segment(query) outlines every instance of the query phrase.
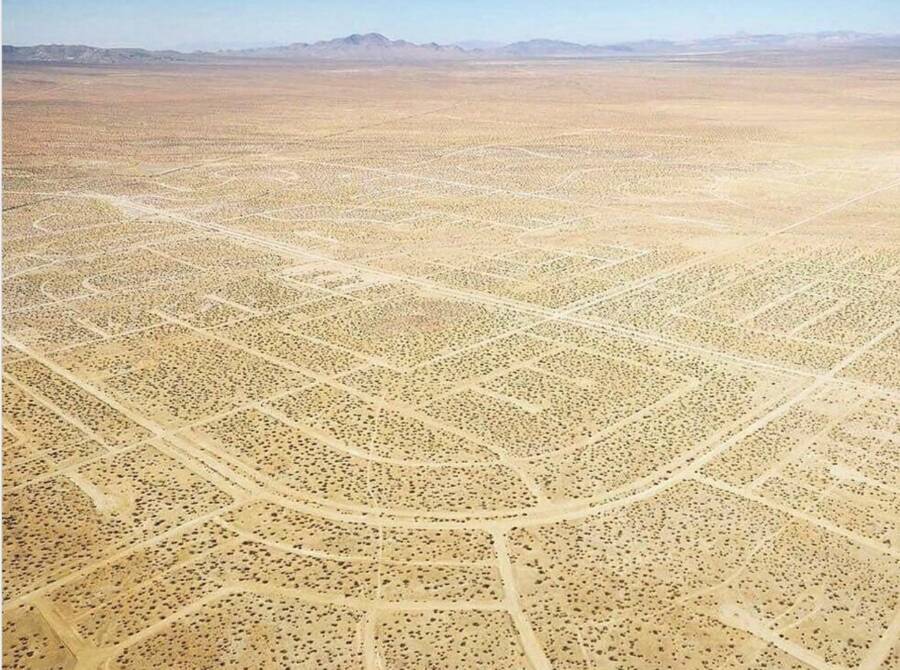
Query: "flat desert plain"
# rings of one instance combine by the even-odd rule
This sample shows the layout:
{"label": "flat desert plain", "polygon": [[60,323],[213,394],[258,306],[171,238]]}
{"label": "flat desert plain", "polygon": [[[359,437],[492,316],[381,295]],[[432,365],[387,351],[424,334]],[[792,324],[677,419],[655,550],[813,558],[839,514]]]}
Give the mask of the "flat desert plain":
{"label": "flat desert plain", "polygon": [[631,669],[884,670],[900,667],[900,75],[896,63],[793,67],[780,63],[573,61],[428,65],[252,64],[145,67],[7,66],[3,94],[3,661],[6,668],[100,668]]}

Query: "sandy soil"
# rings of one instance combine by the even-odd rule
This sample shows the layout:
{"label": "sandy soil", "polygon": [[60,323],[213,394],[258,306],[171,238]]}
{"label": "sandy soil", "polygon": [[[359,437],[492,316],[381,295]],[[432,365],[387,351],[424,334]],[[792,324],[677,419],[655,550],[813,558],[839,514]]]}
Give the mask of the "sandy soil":
{"label": "sandy soil", "polygon": [[7,67],[3,95],[3,665],[9,668],[557,668],[793,668],[873,670],[900,666],[900,71],[890,63],[803,67],[621,61],[372,66]]}

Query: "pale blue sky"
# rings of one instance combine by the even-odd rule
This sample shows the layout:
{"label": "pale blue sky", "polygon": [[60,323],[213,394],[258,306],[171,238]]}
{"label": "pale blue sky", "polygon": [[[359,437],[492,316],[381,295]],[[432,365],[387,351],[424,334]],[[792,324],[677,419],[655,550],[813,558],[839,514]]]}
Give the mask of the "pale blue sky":
{"label": "pale blue sky", "polygon": [[537,37],[601,43],[647,38],[691,38],[738,32],[808,32],[845,29],[866,32],[900,33],[900,0],[442,0],[400,1],[378,0],[257,0],[252,2],[231,0],[7,0],[3,1],[3,43],[23,45],[41,43],[80,43],[101,46],[141,46],[151,48],[214,48],[312,41],[361,32],[380,32],[392,38],[447,43],[463,40],[488,40],[506,42]]}

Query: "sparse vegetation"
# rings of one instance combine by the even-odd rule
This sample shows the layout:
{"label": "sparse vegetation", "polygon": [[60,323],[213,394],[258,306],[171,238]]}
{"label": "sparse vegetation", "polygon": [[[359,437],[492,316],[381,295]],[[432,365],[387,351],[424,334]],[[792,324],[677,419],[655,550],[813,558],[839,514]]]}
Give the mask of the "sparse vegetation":
{"label": "sparse vegetation", "polygon": [[285,65],[102,67],[8,66],[4,72],[3,355],[4,668],[556,668],[796,668],[872,670],[897,666],[900,619],[900,94],[895,70],[766,68],[626,61],[291,67]]}

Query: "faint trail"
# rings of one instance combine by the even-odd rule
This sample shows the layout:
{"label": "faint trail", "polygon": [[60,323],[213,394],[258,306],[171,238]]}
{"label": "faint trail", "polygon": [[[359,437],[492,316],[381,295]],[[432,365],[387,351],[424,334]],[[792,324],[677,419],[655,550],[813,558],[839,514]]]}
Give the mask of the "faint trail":
{"label": "faint trail", "polygon": [[384,666],[382,659],[378,651],[376,633],[377,613],[374,609],[367,612],[362,621],[362,647],[364,663],[364,670],[383,670]]}
{"label": "faint trail", "polygon": [[849,198],[814,214],[798,221],[771,232],[766,236],[769,237],[783,233],[822,217],[826,215],[845,208],[850,205],[887,190],[900,186],[900,178],[883,186]]}
{"label": "faint trail", "polygon": [[512,618],[517,631],[527,659],[533,670],[551,670],[552,667],[522,608],[508,551],[506,538],[503,531],[494,531],[493,536],[493,541],[496,554],[498,567],[504,587],[506,605]]}
{"label": "faint trail", "polygon": [[767,498],[748,492],[724,482],[700,475],[692,475],[693,479],[710,487],[755,503],[783,512],[832,534],[846,539],[861,547],[865,547],[878,553],[885,554],[900,559],[900,551],[838,526],[829,521],[821,519],[813,515],[773,501]]}
{"label": "faint trail", "polygon": [[891,653],[895,644],[900,641],[900,606],[897,606],[892,619],[884,633],[870,648],[858,667],[858,670],[878,670]]}
{"label": "faint trail", "polygon": [[719,620],[726,625],[745,631],[773,645],[792,657],[817,670],[847,670],[844,666],[829,663],[820,657],[801,646],[786,639],[773,630],[763,621],[750,612],[735,605],[721,607],[719,614]]}
{"label": "faint trail", "polygon": [[89,667],[93,665],[92,661],[95,653],[95,647],[79,635],[71,624],[62,617],[50,601],[44,598],[35,598],[32,603],[40,615],[66,648],[76,660],[76,668]]}
{"label": "faint trail", "polygon": [[[217,232],[233,239],[310,259],[327,262],[337,267],[366,272],[395,281],[407,282],[449,296],[529,313],[538,317],[534,322],[515,327],[455,351],[454,354],[479,347],[492,341],[529,330],[543,323],[557,321],[569,322],[599,332],[613,332],[643,341],[655,343],[674,350],[693,351],[758,369],[775,369],[789,374],[810,377],[815,376],[814,372],[770,363],[669,338],[599,319],[580,317],[577,312],[628,294],[715,258],[726,256],[823,215],[824,211],[788,226],[748,240],[743,244],[709,255],[704,255],[679,264],[663,272],[557,310],[552,310],[525,303],[470,291],[449,288],[434,281],[402,275],[342,261],[292,245],[275,241],[249,233],[234,230],[222,225],[198,221],[179,214],[133,202],[125,198],[94,193],[82,196],[103,199],[124,208],[133,208],[151,215],[160,216]],[[827,211],[833,211],[869,196],[900,184],[900,179],[890,184],[831,206]]]}
{"label": "faint trail", "polygon": [[234,503],[188,520],[181,524],[156,535],[137,541],[102,558],[91,562],[28,592],[5,601],[4,608],[14,608],[40,597],[89,574],[95,570],[113,563],[154,545],[200,526],[207,522],[212,520],[218,515],[237,508],[245,503]]}

